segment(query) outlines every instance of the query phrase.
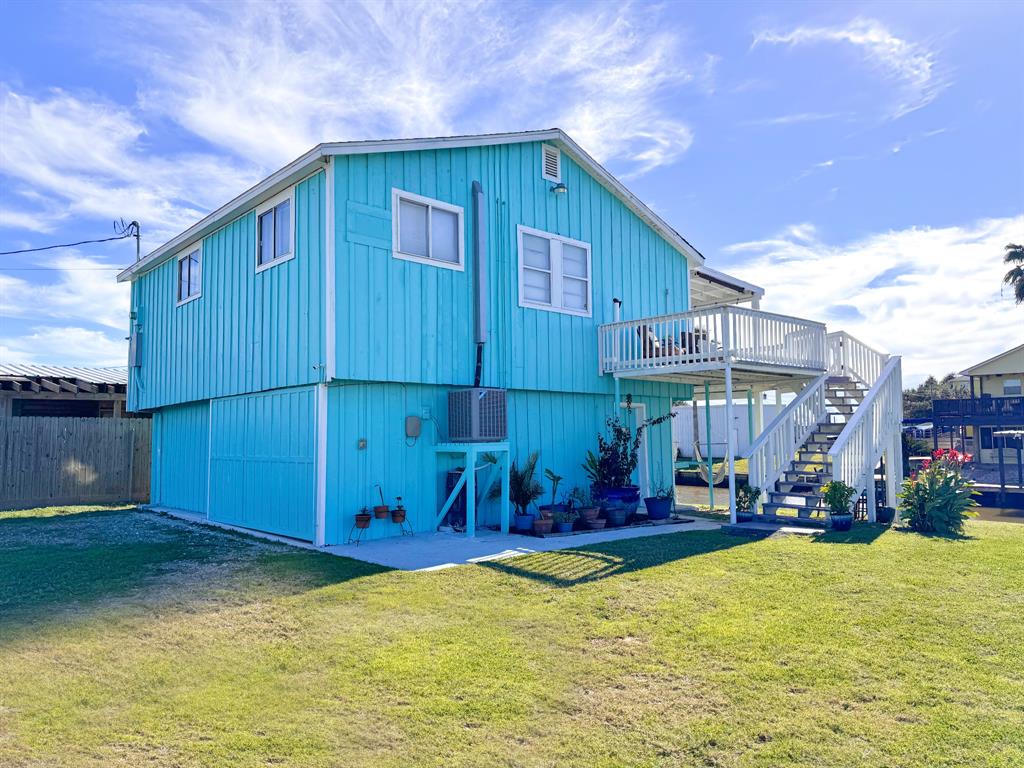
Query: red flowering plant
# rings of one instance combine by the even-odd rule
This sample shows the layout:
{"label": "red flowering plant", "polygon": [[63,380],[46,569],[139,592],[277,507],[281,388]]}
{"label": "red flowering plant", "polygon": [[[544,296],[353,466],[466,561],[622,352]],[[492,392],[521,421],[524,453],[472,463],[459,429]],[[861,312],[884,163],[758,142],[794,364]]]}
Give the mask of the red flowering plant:
{"label": "red flowering plant", "polygon": [[922,532],[945,534],[961,534],[966,518],[974,515],[973,509],[977,504],[973,497],[979,495],[972,481],[961,476],[963,467],[972,460],[971,454],[959,452],[954,449],[938,449],[932,453],[932,457],[923,461],[919,470],[904,481],[900,494],[899,514],[912,529]]}

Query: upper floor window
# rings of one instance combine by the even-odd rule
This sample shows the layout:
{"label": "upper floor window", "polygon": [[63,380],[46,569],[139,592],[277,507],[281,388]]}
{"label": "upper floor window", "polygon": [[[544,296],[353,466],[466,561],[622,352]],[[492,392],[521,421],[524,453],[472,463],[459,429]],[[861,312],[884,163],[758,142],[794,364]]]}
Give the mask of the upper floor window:
{"label": "upper floor window", "polygon": [[259,271],[291,258],[294,254],[293,232],[294,228],[293,208],[290,192],[269,201],[257,209],[257,243],[256,266]]}
{"label": "upper floor window", "polygon": [[519,225],[519,302],[521,306],[538,308],[584,316],[591,316],[591,246],[586,243],[524,227]]}
{"label": "upper floor window", "polygon": [[1003,379],[1003,392],[1004,396],[1018,396],[1022,395],[1022,381],[1018,378],[1013,379]]}
{"label": "upper floor window", "polygon": [[177,260],[177,304],[180,305],[193,299],[198,298],[201,294],[201,248],[197,246],[182,253]]}
{"label": "upper floor window", "polygon": [[392,201],[393,231],[393,255],[397,258],[421,262],[456,270],[464,270],[463,221],[463,209],[457,206],[394,189]]}

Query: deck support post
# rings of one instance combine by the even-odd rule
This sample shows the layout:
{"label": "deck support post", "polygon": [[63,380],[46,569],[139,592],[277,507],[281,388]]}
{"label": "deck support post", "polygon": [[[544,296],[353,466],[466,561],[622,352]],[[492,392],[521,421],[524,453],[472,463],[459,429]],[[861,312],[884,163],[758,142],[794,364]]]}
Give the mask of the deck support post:
{"label": "deck support post", "polygon": [[865,439],[866,453],[865,459],[866,489],[866,509],[868,522],[872,523],[876,522],[877,501],[876,497],[875,470],[877,466],[874,450],[875,437],[874,432],[874,420],[868,417],[865,421],[866,433]]}
{"label": "deck support post", "polygon": [[726,459],[728,463],[729,485],[729,507],[730,521],[734,526],[737,522],[736,503],[736,489],[734,456],[735,452],[735,439],[733,427],[733,404],[732,365],[727,361],[725,367],[725,416],[727,437],[726,444]]}
{"label": "deck support post", "polygon": [[475,448],[467,449],[465,470],[466,480],[466,535],[469,539],[475,537],[476,521],[476,466],[477,452]]}
{"label": "deck support post", "polygon": [[[709,500],[710,512],[714,512],[714,483],[713,458],[711,445],[712,427],[712,422],[710,398],[710,384],[708,380],[704,380],[704,387],[705,414],[706,426],[706,459],[709,482]],[[699,444],[699,432],[696,437]]]}
{"label": "deck support post", "polygon": [[748,436],[748,446],[754,442],[755,434],[754,412],[753,393],[753,389],[748,387],[747,394],[747,414]]}

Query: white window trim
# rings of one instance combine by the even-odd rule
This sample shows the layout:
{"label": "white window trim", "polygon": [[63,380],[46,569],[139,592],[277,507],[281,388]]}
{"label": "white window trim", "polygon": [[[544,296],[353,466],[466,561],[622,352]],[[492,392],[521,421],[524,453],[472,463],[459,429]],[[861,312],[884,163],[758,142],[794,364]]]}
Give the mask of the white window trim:
{"label": "white window trim", "polygon": [[[174,262],[175,266],[174,275],[174,294],[176,301],[175,307],[179,307],[191,302],[201,297],[203,292],[204,271],[203,260],[203,245],[201,241],[188,247],[178,254]],[[198,260],[200,271],[200,283],[198,292],[183,299],[178,298],[180,283],[180,263],[194,252],[198,252]]]}
{"label": "white window trim", "polygon": [[[462,207],[395,188],[392,188],[392,254],[394,258],[420,263],[456,271],[465,271],[464,241],[464,211]],[[458,264],[402,252],[399,248],[400,237],[399,202],[402,199],[457,214],[458,225]],[[427,230],[428,244],[428,252],[431,251],[431,238],[432,234],[430,217],[428,212]]]}
{"label": "white window trim", "polygon": [[[297,239],[295,225],[295,210],[294,187],[291,187],[263,203],[255,209],[255,220],[254,257],[255,271],[258,273],[287,262],[295,258],[297,247]],[[259,258],[259,248],[260,242],[259,217],[286,200],[290,200],[289,211],[289,221],[291,240],[291,248],[288,254],[264,263],[260,265]]]}
{"label": "white window trim", "polygon": [[[517,226],[518,260],[517,269],[518,275],[519,307],[542,310],[582,317],[592,317],[593,303],[592,299],[594,278],[593,274],[591,245],[585,242],[521,225]],[[557,305],[532,302],[525,299],[524,273],[524,256],[523,237],[524,233],[547,239],[553,243],[567,244],[579,247],[585,250],[587,255],[587,310],[583,311],[567,308]],[[561,248],[558,247],[557,270],[555,248],[551,247],[551,293],[553,300],[556,295],[561,299],[562,290]]]}
{"label": "white window trim", "polygon": [[[542,144],[541,161],[542,179],[556,183],[561,183],[561,171],[562,167],[561,160],[561,152],[559,148],[550,144]],[[546,149],[553,150],[556,154],[559,173],[555,176],[548,175],[546,172],[545,153]]]}

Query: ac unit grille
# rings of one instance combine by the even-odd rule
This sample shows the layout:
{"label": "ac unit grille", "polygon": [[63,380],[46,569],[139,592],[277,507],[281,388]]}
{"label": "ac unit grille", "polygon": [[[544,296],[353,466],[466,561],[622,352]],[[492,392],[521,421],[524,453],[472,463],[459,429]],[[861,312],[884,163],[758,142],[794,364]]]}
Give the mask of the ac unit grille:
{"label": "ac unit grille", "polygon": [[507,412],[506,389],[471,388],[449,392],[448,409],[449,440],[456,442],[493,442],[507,440]]}

